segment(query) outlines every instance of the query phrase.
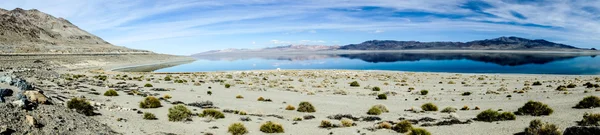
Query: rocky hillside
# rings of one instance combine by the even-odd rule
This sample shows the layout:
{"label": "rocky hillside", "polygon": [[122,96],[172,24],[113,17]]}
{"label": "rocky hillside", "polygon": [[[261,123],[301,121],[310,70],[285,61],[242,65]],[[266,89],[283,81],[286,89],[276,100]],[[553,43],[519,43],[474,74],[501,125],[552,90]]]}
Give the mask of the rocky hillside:
{"label": "rocky hillside", "polygon": [[352,44],[340,47],[341,50],[396,50],[419,49],[443,49],[466,50],[567,50],[580,49],[575,47],[567,45],[556,43],[551,42],[544,40],[538,39],[534,40],[517,37],[501,37],[493,39],[479,40],[467,42],[429,42],[407,41],[379,40],[368,41],[358,44]]}
{"label": "rocky hillside", "polygon": [[120,52],[144,52],[146,51],[136,50],[115,46],[107,42],[102,39],[83,30],[63,18],[57,18],[51,15],[39,11],[35,9],[27,10],[17,8],[13,10],[0,9],[0,53],[88,53],[93,52],[97,53]]}

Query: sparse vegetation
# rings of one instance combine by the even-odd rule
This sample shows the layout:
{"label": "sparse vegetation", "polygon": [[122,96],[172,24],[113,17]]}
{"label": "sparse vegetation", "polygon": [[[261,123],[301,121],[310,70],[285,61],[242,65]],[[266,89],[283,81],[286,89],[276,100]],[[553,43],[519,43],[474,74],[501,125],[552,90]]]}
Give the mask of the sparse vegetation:
{"label": "sparse vegetation", "polygon": [[247,134],[248,132],[248,131],[245,126],[241,123],[235,123],[231,124],[228,128],[228,133],[231,133],[233,135],[240,135]]}
{"label": "sparse vegetation", "polygon": [[567,91],[567,87],[565,86],[561,85],[557,87],[556,90],[561,91]]}
{"label": "sparse vegetation", "polygon": [[428,94],[428,90],[421,90],[420,93],[422,95],[427,95]]}
{"label": "sparse vegetation", "polygon": [[497,111],[490,109],[488,109],[478,114],[476,117],[478,121],[484,121],[489,122],[498,121],[515,120],[516,118],[516,117],[513,113],[509,112],[504,112],[500,113]]}
{"label": "sparse vegetation", "polygon": [[472,94],[471,92],[465,92],[460,95],[464,96],[468,96]]}
{"label": "sparse vegetation", "polygon": [[353,87],[360,87],[360,84],[356,81],[354,81],[350,83],[350,86]]}
{"label": "sparse vegetation", "polygon": [[573,88],[577,87],[577,85],[572,83],[566,86],[568,88]]}
{"label": "sparse vegetation", "polygon": [[319,126],[321,128],[332,128],[336,126],[328,120],[322,120]]}
{"label": "sparse vegetation", "polygon": [[243,99],[244,97],[240,95],[237,95],[236,98],[239,99]]}
{"label": "sparse vegetation", "polygon": [[425,111],[438,111],[438,107],[432,103],[426,103],[422,105],[421,108]]}
{"label": "sparse vegetation", "polygon": [[171,95],[167,94],[166,94],[162,97],[165,99],[171,99],[173,97]]}
{"label": "sparse vegetation", "polygon": [[230,88],[232,86],[229,84],[225,84],[225,86],[224,84],[225,88]]}
{"label": "sparse vegetation", "polygon": [[346,127],[350,127],[354,126],[354,121],[350,119],[346,118],[342,118],[341,121],[342,126]]}
{"label": "sparse vegetation", "polygon": [[73,98],[69,101],[67,101],[67,108],[71,109],[75,109],[76,112],[82,114],[87,115],[85,116],[90,116],[94,115],[94,108],[86,99],[82,98]]}
{"label": "sparse vegetation", "polygon": [[152,96],[149,96],[144,99],[144,100],[140,102],[139,106],[141,107],[139,108],[155,108],[162,107],[162,106],[159,99],[156,98]]}
{"label": "sparse vegetation", "polygon": [[549,115],[553,113],[553,110],[547,105],[540,102],[534,101],[528,101],[523,107],[519,108],[517,112],[515,112],[516,114],[521,115],[530,115],[534,116]]}
{"label": "sparse vegetation", "polygon": [[387,99],[387,95],[385,94],[378,94],[377,97],[378,100],[386,100]]}
{"label": "sparse vegetation", "polygon": [[260,97],[256,100],[259,101],[264,101],[266,100],[262,97]]}
{"label": "sparse vegetation", "polygon": [[591,108],[600,107],[600,98],[597,96],[588,96],[586,97],[577,104],[574,108]]}
{"label": "sparse vegetation", "polygon": [[260,130],[261,132],[268,133],[284,133],[284,129],[282,125],[280,124],[269,121],[265,122],[267,123],[261,125]]}
{"label": "sparse vegetation", "polygon": [[375,105],[371,108],[379,108],[377,109],[381,110],[381,112],[385,113],[389,112],[389,111],[386,106],[379,104],[380,105]]}
{"label": "sparse vegetation", "polygon": [[104,96],[119,96],[119,95],[115,90],[111,89],[107,90],[104,94]]}
{"label": "sparse vegetation", "polygon": [[221,112],[217,110],[213,109],[205,109],[207,110],[203,110],[203,112],[198,115],[201,117],[211,117],[215,119],[218,119],[225,118],[225,115]]}
{"label": "sparse vegetation", "polygon": [[405,133],[411,130],[412,129],[412,125],[408,120],[404,120],[396,124],[393,128],[394,131],[401,133]]}
{"label": "sparse vegetation", "polygon": [[156,120],[157,119],[155,115],[153,113],[145,112],[143,114],[143,119],[148,120]]}
{"label": "sparse vegetation", "polygon": [[181,121],[189,119],[192,114],[192,112],[183,105],[177,105],[170,108],[169,109],[168,115],[169,121]]}
{"label": "sparse vegetation", "polygon": [[578,122],[578,125],[583,126],[600,126],[600,113],[585,113],[582,120]]}
{"label": "sparse vegetation", "polygon": [[291,105],[287,105],[285,109],[286,110],[295,110],[296,108],[295,107]]}
{"label": "sparse vegetation", "polygon": [[469,110],[471,109],[467,106],[463,106],[460,110]]}
{"label": "sparse vegetation", "polygon": [[539,81],[537,81],[532,84],[534,86],[539,86],[543,84]]}
{"label": "sparse vegetation", "polygon": [[420,128],[412,128],[410,133],[407,135],[431,135],[431,133],[424,129]]}
{"label": "sparse vegetation", "polygon": [[149,83],[147,83],[143,86],[146,87],[153,87],[153,85]]}
{"label": "sparse vegetation", "polygon": [[562,133],[558,126],[551,124],[547,122],[543,123],[541,120],[537,119],[531,121],[529,127],[525,128],[524,134],[527,135],[562,135]]}
{"label": "sparse vegetation", "polygon": [[452,107],[448,107],[444,108],[441,112],[446,113],[453,113],[457,111],[459,109]]}
{"label": "sparse vegetation", "polygon": [[388,123],[390,122],[385,121],[380,123],[379,123],[377,128],[382,129],[391,129],[392,128],[392,124]]}
{"label": "sparse vegetation", "polygon": [[380,91],[381,90],[380,87],[374,87],[373,86],[372,91]]}
{"label": "sparse vegetation", "polygon": [[372,115],[380,115],[382,113],[382,109],[381,111],[380,109],[376,107],[373,107],[369,109],[367,113],[367,114]]}
{"label": "sparse vegetation", "polygon": [[307,102],[301,102],[298,107],[297,111],[300,112],[310,112],[308,113],[316,112],[316,109],[315,108],[311,103]]}
{"label": "sparse vegetation", "polygon": [[212,95],[212,91],[207,91],[207,93],[209,96]]}

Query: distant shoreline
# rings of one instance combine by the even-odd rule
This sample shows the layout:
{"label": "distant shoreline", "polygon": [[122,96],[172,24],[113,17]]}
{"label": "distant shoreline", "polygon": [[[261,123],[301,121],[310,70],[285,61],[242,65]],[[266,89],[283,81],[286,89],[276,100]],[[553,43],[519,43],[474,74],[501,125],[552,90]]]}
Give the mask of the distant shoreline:
{"label": "distant shoreline", "polygon": [[268,50],[270,51],[251,51],[229,52],[224,52],[210,53],[190,55],[191,56],[209,56],[213,55],[246,54],[262,53],[279,54],[332,54],[355,53],[391,53],[395,52],[400,53],[466,53],[525,53],[544,53],[571,54],[575,53],[576,54],[600,54],[600,51],[590,50],[526,50],[528,51],[520,50],[312,50],[290,51],[282,51],[272,50],[274,51]]}

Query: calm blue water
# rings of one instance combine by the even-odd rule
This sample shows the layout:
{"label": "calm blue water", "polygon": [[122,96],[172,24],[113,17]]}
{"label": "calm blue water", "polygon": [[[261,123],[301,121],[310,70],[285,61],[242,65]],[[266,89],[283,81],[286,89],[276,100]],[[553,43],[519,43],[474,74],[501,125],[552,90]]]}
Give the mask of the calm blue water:
{"label": "calm blue water", "polygon": [[550,54],[493,54],[486,53],[466,54],[427,54],[421,53],[417,54],[409,53],[370,53],[368,54],[317,55],[298,56],[248,56],[240,58],[230,57],[199,57],[197,61],[191,63],[157,70],[156,72],[184,72],[207,71],[259,70],[270,70],[279,68],[284,69],[340,69],[363,70],[382,70],[403,71],[426,72],[480,73],[510,73],[533,74],[562,74],[581,75],[600,74],[600,58],[593,56],[580,55]]}

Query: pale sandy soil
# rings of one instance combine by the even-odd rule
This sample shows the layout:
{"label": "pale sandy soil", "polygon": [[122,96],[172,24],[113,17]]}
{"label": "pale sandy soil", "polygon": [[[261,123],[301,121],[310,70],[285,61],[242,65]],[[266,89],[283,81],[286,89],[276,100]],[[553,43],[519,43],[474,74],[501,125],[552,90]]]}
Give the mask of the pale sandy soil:
{"label": "pale sandy soil", "polygon": [[[383,130],[369,131],[364,128],[374,127],[376,122],[357,121],[357,126],[328,129],[319,128],[320,120],[329,120],[338,125],[339,120],[330,120],[327,116],[337,114],[351,114],[356,117],[369,116],[366,113],[371,106],[379,104],[386,106],[391,111],[377,116],[384,120],[398,122],[400,118],[415,119],[430,117],[440,120],[450,114],[438,112],[446,107],[460,108],[465,106],[482,108],[478,110],[458,111],[454,115],[458,115],[460,120],[473,119],[480,112],[487,109],[500,109],[513,112],[530,100],[540,101],[547,104],[554,109],[554,113],[548,116],[517,116],[516,120],[511,121],[487,122],[475,121],[471,124],[444,126],[422,127],[436,135],[463,135],[468,134],[479,135],[483,134],[498,135],[514,134],[523,131],[532,119],[540,119],[557,125],[562,129],[575,125],[585,112],[600,113],[600,108],[592,109],[572,109],[583,97],[591,95],[600,96],[596,88],[586,88],[582,85],[587,82],[600,83],[595,78],[600,76],[560,75],[487,74],[420,73],[376,71],[318,70],[212,72],[203,73],[183,74],[172,73],[173,80],[180,79],[187,80],[187,83],[175,83],[162,80],[167,74],[107,72],[95,70],[64,72],[62,73],[84,74],[89,77],[102,74],[108,76],[107,84],[125,82],[139,85],[132,88],[144,92],[158,93],[162,96],[167,94],[173,97],[170,101],[181,101],[185,103],[200,101],[212,101],[221,111],[225,109],[242,110],[250,114],[271,114],[282,115],[284,119],[271,117],[243,116],[225,112],[225,118],[207,122],[205,118],[194,116],[190,122],[169,122],[167,117],[168,109],[174,105],[161,101],[163,107],[152,109],[140,109],[138,105],[144,98],[136,95],[128,95],[122,91],[117,91],[121,96],[109,97],[70,90],[64,90],[73,97],[83,96],[98,103],[130,109],[139,109],[144,112],[154,113],[159,120],[145,120],[135,111],[118,111],[102,108],[97,111],[103,115],[92,117],[107,124],[115,130],[127,134],[150,134],[160,132],[180,134],[202,134],[206,133],[227,134],[227,128],[231,123],[240,122],[240,117],[250,117],[252,121],[242,122],[250,132],[249,134],[264,134],[259,131],[260,124],[270,121],[281,123],[285,130],[285,134],[362,134],[400,134],[392,130]],[[316,107],[316,113],[303,113],[284,109],[288,104],[297,107],[301,101],[308,101]],[[422,104],[431,102],[438,106],[439,110],[435,112],[416,113],[404,110],[412,108],[419,108]],[[398,95],[388,95],[388,100],[378,100],[370,93],[383,93],[394,92]],[[147,83],[151,84],[156,88],[170,88],[175,89],[170,91],[152,91],[142,86]],[[294,124],[293,118],[313,114],[316,119],[300,121]],[[578,87],[562,91],[554,90],[560,85],[567,85],[573,82]],[[134,77],[143,76],[142,81],[132,80],[123,81],[116,75]],[[110,88],[79,84],[94,89],[102,94]],[[273,102],[257,102],[258,97],[271,98]],[[193,113],[199,113],[203,109],[187,106]],[[351,81],[358,81],[361,87],[349,87]],[[540,80],[542,86],[524,86]],[[419,90],[429,90],[429,95],[418,95]],[[376,86],[381,87],[381,91],[375,92],[369,88]],[[207,82],[196,86],[191,80]],[[209,80],[225,80],[224,83],[214,83]],[[532,87],[522,93],[515,93],[526,87]],[[346,95],[334,94],[335,91],[345,91]],[[462,96],[462,92],[472,92],[471,96]],[[118,122],[116,118],[125,118],[126,122]],[[225,83],[232,84],[231,88],[224,88]],[[244,99],[235,99],[236,95],[242,95]],[[499,91],[500,87],[505,87],[508,91]],[[207,91],[212,91],[212,95],[206,95]],[[416,88],[409,93],[410,87]],[[456,84],[448,84],[451,80]],[[419,122],[415,127],[421,127]],[[219,128],[212,129],[213,125]],[[302,77],[303,82],[298,81]],[[492,92],[500,94],[487,93]]]}

